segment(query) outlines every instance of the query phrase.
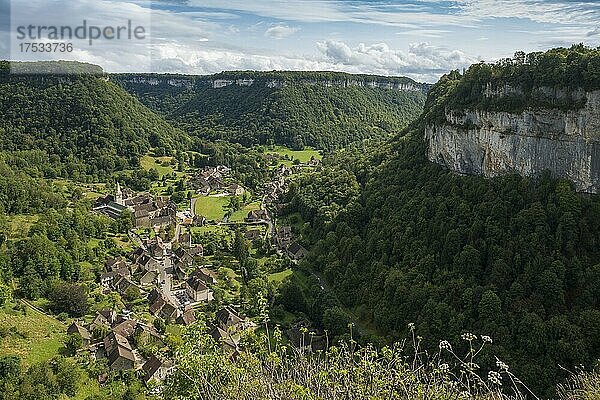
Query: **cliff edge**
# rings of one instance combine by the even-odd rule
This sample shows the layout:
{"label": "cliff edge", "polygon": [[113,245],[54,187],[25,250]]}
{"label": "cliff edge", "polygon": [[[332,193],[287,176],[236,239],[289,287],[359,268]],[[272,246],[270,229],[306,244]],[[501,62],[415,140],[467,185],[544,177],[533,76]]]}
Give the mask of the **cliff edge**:
{"label": "cliff edge", "polygon": [[[437,99],[427,99],[432,109],[426,119],[425,138],[428,145],[427,156],[429,160],[462,174],[475,174],[490,177],[516,173],[526,176],[537,176],[546,170],[556,177],[571,180],[578,192],[600,193],[600,90],[591,90],[585,87],[537,86],[534,82],[515,84],[493,79],[495,66],[486,66],[480,64],[460,77],[455,75],[442,84],[445,88],[437,88]],[[465,92],[465,86],[470,90],[469,95],[456,101],[453,97]],[[485,79],[487,72],[481,75],[481,68],[491,68],[489,79]],[[431,92],[436,95],[436,89]]]}

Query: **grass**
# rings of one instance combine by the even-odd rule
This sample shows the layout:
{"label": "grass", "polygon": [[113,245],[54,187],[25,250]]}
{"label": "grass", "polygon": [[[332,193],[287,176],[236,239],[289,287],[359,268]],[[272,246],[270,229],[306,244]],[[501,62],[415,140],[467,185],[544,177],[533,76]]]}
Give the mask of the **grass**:
{"label": "grass", "polygon": [[204,216],[208,220],[221,220],[225,214],[227,210],[227,206],[229,203],[230,196],[216,197],[206,196],[198,197],[198,198],[195,204],[195,211],[196,215],[200,215]]}
{"label": "grass", "polygon": [[104,195],[102,194],[97,192],[87,191],[89,192],[85,192],[84,197],[87,199],[95,200]]}
{"label": "grass", "polygon": [[268,150],[283,157],[288,156],[291,161],[283,163],[286,164],[291,165],[294,159],[298,160],[302,163],[307,163],[313,157],[316,159],[320,159],[322,158],[321,154],[317,151],[313,149],[308,147],[300,151],[292,150],[282,146],[276,146],[273,148]]}
{"label": "grass", "polygon": [[190,228],[192,234],[201,234],[201,235],[205,234],[209,235],[214,235],[220,238],[225,239],[230,244],[233,240],[233,232],[226,226],[211,225],[207,225],[202,227],[194,227]]}
{"label": "grass", "polygon": [[115,243],[118,248],[128,251],[133,251],[133,244],[130,240],[128,236],[125,234],[119,234],[117,235],[109,235]]}
{"label": "grass", "polygon": [[179,325],[172,325],[172,324],[166,326],[166,331],[164,331],[168,334],[177,335],[181,335],[182,333],[182,327]]}
{"label": "grass", "polygon": [[39,220],[39,215],[14,215],[9,217],[8,218],[10,232],[9,237],[11,239],[19,239],[27,237],[29,230],[33,224]]}
{"label": "grass", "polygon": [[227,293],[226,297],[229,301],[233,302],[239,295],[239,291],[241,286],[239,281],[240,277],[233,269],[226,267],[222,266],[218,269],[218,273],[221,278],[219,282],[219,286]]}
{"label": "grass", "polygon": [[231,232],[228,228],[224,226],[212,225],[205,225],[207,226],[198,227],[194,227],[190,228],[192,232],[192,233],[205,234],[215,234],[224,236],[228,236],[232,233]]}
{"label": "grass", "polygon": [[247,216],[249,212],[253,211],[258,210],[260,209],[261,203],[259,202],[254,202],[249,204],[248,204],[232,214],[229,219],[232,222],[243,222]]}
{"label": "grass", "polygon": [[102,241],[101,239],[94,238],[90,238],[87,244],[87,246],[88,248],[93,249],[99,247],[99,246]]}
{"label": "grass", "polygon": [[66,336],[66,325],[57,320],[39,312],[25,304],[25,315],[20,311],[12,309],[9,304],[0,309],[0,327],[5,328],[10,330],[8,335],[0,340],[0,354],[5,355],[13,355],[21,357],[25,365],[30,365],[50,359],[59,354],[59,351],[63,346],[62,342]]}
{"label": "grass", "polygon": [[140,164],[142,168],[146,170],[155,169],[158,173],[160,180],[165,175],[170,175],[175,171],[172,165],[164,166],[162,164],[163,162],[170,163],[173,157],[154,157],[150,155],[144,155],[140,160]]}
{"label": "grass", "polygon": [[74,188],[79,188],[83,193],[83,198],[94,200],[100,197],[104,196],[103,192],[106,188],[106,184],[100,183],[82,183],[73,181],[66,179],[52,179],[52,184],[62,192],[67,197],[71,195],[71,190]]}
{"label": "grass", "polygon": [[271,274],[268,277],[268,281],[271,282],[275,282],[280,283],[285,279],[293,274],[293,271],[290,269],[286,269],[286,270],[279,272]]}

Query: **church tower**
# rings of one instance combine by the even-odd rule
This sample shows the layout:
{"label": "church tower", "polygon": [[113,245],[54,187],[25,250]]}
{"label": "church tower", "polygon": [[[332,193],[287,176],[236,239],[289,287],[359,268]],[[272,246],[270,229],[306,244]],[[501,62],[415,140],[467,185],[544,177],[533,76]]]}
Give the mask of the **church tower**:
{"label": "church tower", "polygon": [[116,203],[123,206],[124,205],[123,194],[119,183],[117,180],[116,186],[115,199],[115,203]]}

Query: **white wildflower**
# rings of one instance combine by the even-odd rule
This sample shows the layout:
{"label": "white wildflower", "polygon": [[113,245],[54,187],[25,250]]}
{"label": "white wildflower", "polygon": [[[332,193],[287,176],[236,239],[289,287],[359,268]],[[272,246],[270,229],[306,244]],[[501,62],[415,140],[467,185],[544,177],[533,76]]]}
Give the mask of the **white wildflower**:
{"label": "white wildflower", "polygon": [[496,385],[502,385],[502,379],[501,374],[495,371],[489,371],[488,374],[488,380],[492,383]]}
{"label": "white wildflower", "polygon": [[498,359],[497,358],[496,363],[497,367],[502,371],[508,372],[509,368],[509,366],[505,363]]}
{"label": "white wildflower", "polygon": [[490,344],[494,342],[493,341],[491,337],[489,336],[484,336],[486,335],[482,336],[481,335],[481,340],[482,338],[483,342],[490,343]]}
{"label": "white wildflower", "polygon": [[447,350],[451,351],[452,349],[451,345],[448,341],[444,340],[442,341],[440,341],[439,346],[440,350]]}
{"label": "white wildflower", "polygon": [[471,333],[463,333],[461,336],[462,339],[468,341],[472,341],[477,339],[477,336]]}
{"label": "white wildflower", "polygon": [[469,362],[465,364],[469,370],[476,370],[480,368],[481,367],[477,364],[472,362]]}

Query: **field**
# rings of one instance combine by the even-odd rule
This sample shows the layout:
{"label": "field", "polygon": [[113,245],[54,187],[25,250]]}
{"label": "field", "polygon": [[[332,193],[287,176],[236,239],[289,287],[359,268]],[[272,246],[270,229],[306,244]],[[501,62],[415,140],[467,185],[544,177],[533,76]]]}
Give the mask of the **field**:
{"label": "field", "polygon": [[15,355],[21,357],[25,365],[30,365],[47,360],[59,354],[60,350],[63,346],[62,342],[66,335],[66,325],[61,322],[33,309],[27,305],[25,307],[25,312],[11,308],[10,305],[6,305],[0,309],[0,327],[3,336],[0,340],[0,354],[5,355]]}
{"label": "field", "polygon": [[52,179],[52,184],[56,187],[67,197],[71,196],[73,188],[79,188],[83,192],[84,198],[94,200],[102,196],[103,196],[103,192],[106,188],[106,184],[102,183],[82,183],[76,182],[66,179]]}
{"label": "field", "polygon": [[175,171],[172,165],[167,166],[163,166],[162,163],[165,162],[169,163],[173,157],[154,157],[150,155],[145,155],[140,159],[140,163],[143,169],[148,170],[153,168],[157,170],[160,180],[165,175],[171,174]]}
{"label": "field", "polygon": [[215,197],[211,196],[203,196],[197,198],[195,205],[195,214],[204,216],[208,221],[215,220],[221,220],[226,212],[227,211],[226,207],[229,202],[230,196]]}
{"label": "field", "polygon": [[127,234],[118,234],[116,235],[112,234],[108,234],[107,237],[112,238],[115,243],[117,247],[126,251],[133,251],[133,244],[130,240]]}
{"label": "field", "polygon": [[216,236],[225,240],[230,244],[233,240],[233,232],[226,226],[211,225],[207,225],[202,227],[194,227],[190,228],[192,233],[201,234],[216,235]]}
{"label": "field", "polygon": [[275,282],[279,283],[283,281],[285,279],[293,274],[293,271],[290,269],[286,269],[286,270],[279,272],[271,274],[268,277],[269,282]]}
{"label": "field", "polygon": [[322,157],[318,151],[308,147],[304,150],[298,151],[292,150],[285,147],[280,146],[276,146],[268,150],[270,152],[275,153],[283,157],[287,156],[290,161],[283,163],[289,166],[292,164],[293,160],[297,159],[302,163],[307,163],[313,157],[320,160]]}
{"label": "field", "polygon": [[31,227],[40,217],[36,215],[14,215],[9,217],[8,218],[9,225],[10,231],[9,238],[14,239],[18,239],[26,237]]}
{"label": "field", "polygon": [[232,214],[229,219],[232,222],[243,222],[247,216],[250,211],[259,210],[260,208],[261,203],[259,202],[255,202],[248,204]]}

